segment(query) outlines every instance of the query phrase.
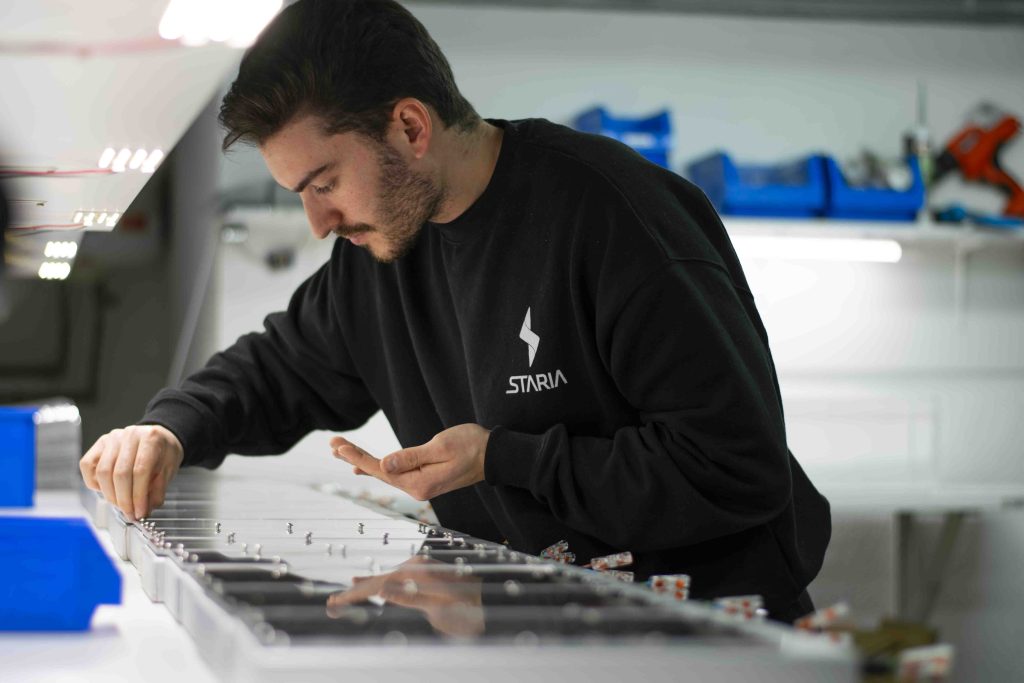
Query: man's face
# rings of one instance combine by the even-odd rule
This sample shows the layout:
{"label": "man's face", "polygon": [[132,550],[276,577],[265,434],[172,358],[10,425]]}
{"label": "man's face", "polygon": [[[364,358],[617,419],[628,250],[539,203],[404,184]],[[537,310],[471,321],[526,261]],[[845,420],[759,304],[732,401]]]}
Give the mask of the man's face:
{"label": "man's face", "polygon": [[405,254],[412,246],[423,224],[436,213],[444,197],[443,188],[424,172],[414,171],[398,151],[386,141],[379,143],[353,132],[329,136],[322,134],[318,118],[305,116],[288,124],[259,147],[271,175],[285,188],[299,193],[314,235],[320,240],[332,233],[368,249],[379,262],[391,262]]}

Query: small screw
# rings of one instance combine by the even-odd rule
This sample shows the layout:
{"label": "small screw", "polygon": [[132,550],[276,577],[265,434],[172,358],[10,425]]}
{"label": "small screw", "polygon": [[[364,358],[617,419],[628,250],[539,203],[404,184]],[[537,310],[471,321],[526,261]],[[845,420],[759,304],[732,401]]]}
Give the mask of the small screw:
{"label": "small screw", "polygon": [[222,524],[218,521],[215,526],[215,532],[220,535],[222,528]]}
{"label": "small screw", "polygon": [[312,543],[312,532],[310,531],[305,534],[305,541],[306,545],[311,545]]}
{"label": "small screw", "polygon": [[292,522],[288,522],[286,526],[287,526],[287,533],[289,534],[293,534],[293,526],[294,526]]}
{"label": "small screw", "polygon": [[357,530],[359,534],[364,534],[364,525],[362,522],[358,523]]}
{"label": "small screw", "polygon": [[235,540],[235,534],[236,533],[232,532],[227,535],[227,539],[226,539],[228,544],[233,544]]}
{"label": "small screw", "polygon": [[386,531],[383,535],[383,545],[387,545],[388,543],[388,539],[389,535]]}
{"label": "small screw", "polygon": [[333,544],[330,543],[326,544],[326,551],[329,556],[333,554],[332,551],[332,545]]}

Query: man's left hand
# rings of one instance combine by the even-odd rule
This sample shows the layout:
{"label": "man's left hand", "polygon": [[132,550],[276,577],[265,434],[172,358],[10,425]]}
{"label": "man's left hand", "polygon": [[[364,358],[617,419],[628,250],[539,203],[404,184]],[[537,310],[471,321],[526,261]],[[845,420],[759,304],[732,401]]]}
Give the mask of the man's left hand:
{"label": "man's left hand", "polygon": [[427,500],[456,489],[471,485],[484,480],[484,459],[490,431],[476,424],[468,423],[453,427],[439,433],[426,444],[399,450],[379,460],[340,436],[334,437],[330,443],[334,455],[352,465],[356,474],[370,475],[404,491],[417,500]]}

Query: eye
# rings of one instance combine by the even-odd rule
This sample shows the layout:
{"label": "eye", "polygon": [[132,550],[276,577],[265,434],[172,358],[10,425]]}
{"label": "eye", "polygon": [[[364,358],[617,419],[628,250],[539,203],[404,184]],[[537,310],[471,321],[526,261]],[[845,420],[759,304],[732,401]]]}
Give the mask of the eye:
{"label": "eye", "polygon": [[314,193],[320,195],[328,193],[334,189],[334,184],[333,182],[327,185],[319,187],[313,186]]}

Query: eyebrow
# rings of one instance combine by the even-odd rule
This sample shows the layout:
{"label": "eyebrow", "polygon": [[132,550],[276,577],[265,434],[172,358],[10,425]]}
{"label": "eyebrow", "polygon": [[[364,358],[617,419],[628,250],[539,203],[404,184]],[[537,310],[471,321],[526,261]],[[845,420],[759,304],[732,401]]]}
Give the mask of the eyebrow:
{"label": "eyebrow", "polygon": [[334,167],[336,162],[330,162],[319,167],[308,173],[295,188],[290,191],[297,193],[301,193],[312,180],[322,173]]}

